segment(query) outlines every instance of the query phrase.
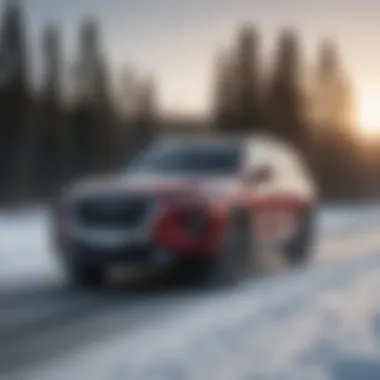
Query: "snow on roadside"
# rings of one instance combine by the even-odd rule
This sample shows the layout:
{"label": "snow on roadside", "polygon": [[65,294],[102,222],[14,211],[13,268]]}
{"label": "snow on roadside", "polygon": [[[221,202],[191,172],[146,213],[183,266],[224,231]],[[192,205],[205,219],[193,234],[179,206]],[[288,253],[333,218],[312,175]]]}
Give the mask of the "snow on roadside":
{"label": "snow on roadside", "polygon": [[349,230],[356,230],[370,226],[380,226],[380,204],[369,204],[362,206],[350,206],[322,207],[317,215],[317,227],[321,234],[335,234],[341,232],[346,232]]}
{"label": "snow on roadside", "polygon": [[[380,364],[380,303],[377,296],[380,291],[380,255],[376,253],[327,269],[315,268],[289,276],[274,279],[260,285],[249,284],[241,288],[239,292],[224,293],[177,310],[171,318],[141,331],[127,332],[116,339],[87,349],[57,362],[41,371],[31,372],[18,380],[61,380],[72,378],[99,380],[164,380],[251,379],[285,380],[289,379],[328,380],[378,379]],[[363,374],[359,377],[349,377],[348,373],[360,369]]]}
{"label": "snow on roadside", "polygon": [[48,212],[44,209],[30,209],[14,212],[4,212],[0,213],[0,284],[14,285],[12,283],[28,282],[32,281],[55,280],[61,275],[55,259],[51,252],[48,235],[49,233],[49,221]]}

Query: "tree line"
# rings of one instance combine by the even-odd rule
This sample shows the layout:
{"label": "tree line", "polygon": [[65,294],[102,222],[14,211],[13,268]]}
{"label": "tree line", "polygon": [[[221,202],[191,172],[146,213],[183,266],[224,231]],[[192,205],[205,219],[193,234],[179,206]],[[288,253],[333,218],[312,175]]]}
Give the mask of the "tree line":
{"label": "tree line", "polygon": [[[127,66],[120,75],[117,91],[112,84],[112,71],[108,64],[102,42],[100,26],[96,19],[84,18],[78,29],[77,54],[73,62],[67,63],[62,50],[62,38],[60,28],[54,23],[46,25],[41,33],[38,51],[30,51],[28,37],[30,33],[21,1],[8,0],[4,5],[0,35],[0,202],[17,202],[21,199],[36,199],[49,197],[64,184],[74,178],[111,169],[125,158],[127,151],[133,151],[150,139],[153,133],[156,108],[155,81],[150,77],[139,77]],[[33,70],[32,63],[37,55],[39,66]],[[36,81],[36,72],[40,73]]]}
{"label": "tree line", "polygon": [[[21,1],[7,0],[4,5],[0,30],[0,202],[17,202],[21,199],[45,199],[72,179],[113,169],[163,131],[159,116],[155,78],[137,76],[133,68],[126,66],[115,82],[102,39],[102,32],[97,20],[86,17],[78,27],[77,52],[73,62],[68,62],[62,48],[62,39],[60,27],[53,23],[45,26],[41,34],[38,51],[31,51],[28,39],[29,33]],[[353,90],[336,45],[330,41],[322,43],[311,76],[307,71],[299,38],[293,30],[287,29],[280,33],[274,54],[269,65],[263,63],[260,34],[252,25],[244,25],[232,45],[218,54],[215,66],[212,118],[213,133],[241,131],[248,132],[262,131],[274,133],[288,140],[300,148],[317,179],[323,196],[328,199],[357,198],[377,195],[376,179],[380,177],[376,164],[380,155],[377,145],[363,146],[355,131]],[[194,131],[206,130],[207,121],[195,122]],[[193,124],[176,120],[174,129],[180,131],[181,125],[188,126]],[[33,59],[38,56],[39,66],[32,68]],[[199,129],[199,123],[206,125]]]}

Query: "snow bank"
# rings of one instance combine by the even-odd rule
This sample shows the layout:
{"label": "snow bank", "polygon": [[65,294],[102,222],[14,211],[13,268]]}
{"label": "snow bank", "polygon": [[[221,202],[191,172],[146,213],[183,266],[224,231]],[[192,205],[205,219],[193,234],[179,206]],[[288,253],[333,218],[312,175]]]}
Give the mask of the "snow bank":
{"label": "snow bank", "polygon": [[318,228],[323,235],[328,234],[335,234],[341,232],[345,233],[349,231],[356,231],[367,227],[380,225],[380,204],[369,204],[364,206],[329,207],[329,208],[322,207],[317,216]]}
{"label": "snow bank", "polygon": [[0,213],[0,286],[5,284],[10,285],[14,283],[49,280],[53,279],[56,280],[61,276],[56,260],[52,254],[48,236],[49,232],[49,217],[48,212],[44,209],[41,208],[37,209],[30,209],[14,212],[4,212]]}

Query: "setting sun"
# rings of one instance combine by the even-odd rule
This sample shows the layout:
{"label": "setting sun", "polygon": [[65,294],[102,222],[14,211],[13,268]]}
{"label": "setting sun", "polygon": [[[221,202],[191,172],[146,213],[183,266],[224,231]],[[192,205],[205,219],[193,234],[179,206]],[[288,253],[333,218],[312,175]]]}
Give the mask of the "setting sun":
{"label": "setting sun", "polygon": [[358,102],[358,122],[360,130],[361,131],[367,134],[380,134],[380,90],[378,94],[374,91],[373,91],[359,97]]}

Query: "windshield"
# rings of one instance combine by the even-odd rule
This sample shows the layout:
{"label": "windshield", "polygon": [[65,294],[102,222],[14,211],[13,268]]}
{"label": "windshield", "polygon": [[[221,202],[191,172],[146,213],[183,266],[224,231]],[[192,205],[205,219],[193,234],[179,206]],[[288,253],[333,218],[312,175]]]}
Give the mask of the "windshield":
{"label": "windshield", "polygon": [[211,144],[192,144],[188,145],[176,144],[158,144],[149,148],[130,165],[131,171],[167,174],[197,174],[220,175],[231,175],[237,172],[239,165],[239,149],[236,145],[218,144]]}

